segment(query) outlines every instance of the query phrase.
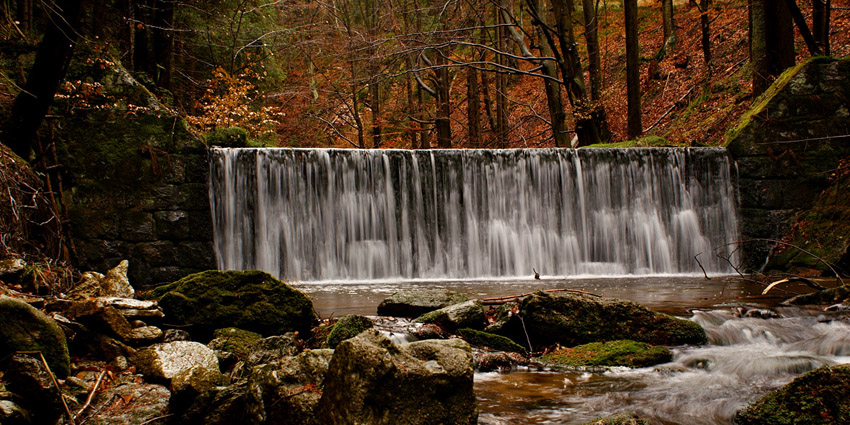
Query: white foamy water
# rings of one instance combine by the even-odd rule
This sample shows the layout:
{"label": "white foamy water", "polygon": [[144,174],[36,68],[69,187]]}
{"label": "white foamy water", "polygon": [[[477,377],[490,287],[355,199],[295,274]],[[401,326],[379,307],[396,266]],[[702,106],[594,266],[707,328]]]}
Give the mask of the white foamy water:
{"label": "white foamy water", "polygon": [[731,273],[727,262],[716,257],[713,249],[738,239],[732,166],[724,150],[664,148],[634,149],[427,150],[215,149],[211,149],[211,199],[218,266],[222,269],[260,269],[290,281],[469,278],[530,276],[533,268],[544,276],[605,275],[640,275],[701,273],[696,255],[708,273]]}

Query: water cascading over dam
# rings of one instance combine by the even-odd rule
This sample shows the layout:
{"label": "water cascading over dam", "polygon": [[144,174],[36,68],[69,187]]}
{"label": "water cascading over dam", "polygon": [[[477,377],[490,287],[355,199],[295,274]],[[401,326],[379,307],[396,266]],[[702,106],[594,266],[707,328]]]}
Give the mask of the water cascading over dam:
{"label": "water cascading over dam", "polygon": [[217,259],[219,269],[260,269],[287,280],[363,280],[393,278],[439,278],[530,277],[533,269],[546,276],[700,273],[731,273],[729,262],[716,256],[713,249],[738,240],[733,165],[723,149],[705,148],[465,150],[365,150],[213,148],[211,152],[210,188]]}

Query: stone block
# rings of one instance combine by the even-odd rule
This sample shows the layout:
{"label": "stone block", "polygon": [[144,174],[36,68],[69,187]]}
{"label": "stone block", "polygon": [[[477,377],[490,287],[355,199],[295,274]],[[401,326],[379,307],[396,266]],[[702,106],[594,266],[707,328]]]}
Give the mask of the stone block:
{"label": "stone block", "polygon": [[174,211],[159,211],[154,213],[153,216],[156,223],[156,234],[158,239],[177,240],[183,240],[189,238],[190,232],[190,223],[187,211],[176,210]]}
{"label": "stone block", "polygon": [[178,266],[189,268],[211,269],[215,268],[214,250],[212,242],[180,242],[175,247],[175,252],[174,263]]}
{"label": "stone block", "polygon": [[151,266],[163,266],[173,264],[175,253],[174,244],[169,241],[154,241],[150,242],[140,243],[133,246],[132,253],[132,257]]}
{"label": "stone block", "polygon": [[119,237],[124,240],[131,241],[152,241],[156,239],[155,224],[152,214],[144,212],[124,212],[121,217],[119,231]]}

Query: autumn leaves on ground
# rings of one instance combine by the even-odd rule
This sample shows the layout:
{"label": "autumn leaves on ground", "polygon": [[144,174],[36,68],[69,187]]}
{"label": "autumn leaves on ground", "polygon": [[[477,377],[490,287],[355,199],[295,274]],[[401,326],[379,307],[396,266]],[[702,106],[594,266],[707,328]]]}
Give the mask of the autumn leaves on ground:
{"label": "autumn leaves on ground", "polygon": [[[358,128],[366,147],[374,147],[375,128],[379,128],[381,147],[408,148],[421,146],[423,136],[429,146],[438,146],[434,121],[438,113],[435,100],[419,86],[430,86],[437,73],[423,65],[412,73],[402,51],[422,49],[422,45],[406,46],[422,37],[410,36],[420,14],[386,11],[371,23],[374,33],[364,34],[357,17],[346,17],[305,5],[301,9],[302,36],[273,59],[281,69],[274,84],[261,59],[246,62],[251,66],[242,79],[223,71],[211,80],[202,99],[195,105],[185,105],[193,120],[203,128],[243,126],[270,145],[313,147],[358,147]],[[722,143],[723,135],[753,103],[750,59],[749,61],[747,1],[738,0],[714,0],[708,10],[712,63],[705,64],[699,8],[687,2],[674,1],[674,26],[678,42],[660,61],[657,54],[663,44],[661,2],[641,2],[639,21],[641,110],[644,135],[663,137],[640,140],[637,144],[714,145]],[[601,102],[606,112],[612,143],[626,142],[626,66],[624,16],[619,1],[598,1],[599,38],[603,86]],[[506,77],[507,147],[554,147],[543,78],[512,73]],[[470,142],[468,68],[462,64],[487,62],[478,69],[494,69],[494,54],[487,49],[458,46],[443,52],[454,66],[448,68],[452,147],[477,147]],[[498,76],[497,72],[477,72],[482,147],[506,146],[497,142]],[[850,12],[847,1],[832,1],[831,32],[832,56],[840,57],[850,53],[847,41]],[[465,28],[465,22],[492,15],[493,4],[479,5],[460,4],[448,14],[451,28]],[[524,4],[512,6],[512,13],[532,50],[541,44]],[[573,13],[577,47],[589,91],[587,55],[581,10]],[[797,62],[809,56],[799,32],[795,27]],[[507,38],[504,49],[519,58],[523,57],[515,38]],[[537,64],[509,58],[510,65],[533,73]],[[564,93],[568,131],[575,129],[569,104]],[[232,114],[252,100],[252,114]],[[811,23],[811,9],[802,4],[803,15]],[[288,10],[289,20],[297,15]]]}

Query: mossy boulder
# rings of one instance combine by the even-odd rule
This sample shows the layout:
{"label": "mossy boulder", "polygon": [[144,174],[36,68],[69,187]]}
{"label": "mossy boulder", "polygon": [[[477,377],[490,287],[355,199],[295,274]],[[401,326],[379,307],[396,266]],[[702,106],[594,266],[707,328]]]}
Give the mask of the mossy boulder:
{"label": "mossy boulder", "polygon": [[467,297],[459,293],[445,289],[438,288],[436,289],[415,289],[399,291],[393,294],[388,298],[382,301],[377,308],[378,315],[386,316],[407,317],[417,317],[428,312],[463,302],[468,301]]}
{"label": "mossy boulder", "polygon": [[342,341],[356,336],[362,332],[373,327],[373,323],[370,319],[363,316],[355,315],[346,315],[338,320],[330,332],[325,343],[326,348],[334,349]]}
{"label": "mossy boulder", "polygon": [[551,294],[540,291],[533,294],[514,304],[506,304],[498,311],[497,324],[484,329],[508,337],[521,345],[529,340],[536,348],[558,344],[565,346],[574,346],[592,342],[627,339],[657,345],[705,344],[708,340],[703,328],[695,322],[652,311],[642,305],[629,301],[605,298],[581,294],[561,293]]}
{"label": "mossy boulder", "polygon": [[846,364],[819,368],[799,377],[784,387],[768,394],[737,413],[734,419],[736,425],[788,425],[845,424],[850,423],[850,365]]}
{"label": "mossy boulder", "polygon": [[415,319],[414,322],[421,323],[429,323],[438,324],[451,331],[460,328],[482,328],[485,323],[485,318],[482,303],[478,300],[471,300],[456,304],[426,313]]}
{"label": "mossy boulder", "polygon": [[419,341],[397,346],[377,330],[368,330],[339,344],[331,360],[323,384],[322,396],[317,408],[318,423],[331,425],[360,423],[376,425],[389,424],[431,425],[446,424],[476,424],[478,417],[477,403],[473,388],[473,360],[469,345],[460,339]]}
{"label": "mossy boulder", "polygon": [[544,355],[538,358],[539,361],[559,366],[573,367],[590,366],[607,366],[646,367],[671,361],[673,356],[670,350],[662,346],[654,346],[644,343],[627,340],[620,340],[607,342],[597,342],[586,344],[571,348],[563,348]]}
{"label": "mossy boulder", "polygon": [[171,284],[159,287],[152,292],[152,296],[159,299],[159,304],[170,323],[191,325],[194,332],[202,338],[212,335],[212,330],[223,326],[234,327],[258,333],[264,336],[284,334],[290,332],[308,333],[316,320],[311,301],[302,293],[264,272],[258,271],[206,271],[187,276]]}
{"label": "mossy boulder", "polygon": [[70,359],[65,334],[53,319],[24,302],[7,296],[0,296],[0,360],[19,352],[38,352],[42,353],[51,370],[57,377],[64,378],[70,371]]}
{"label": "mossy boulder", "polygon": [[232,327],[215,330],[213,334],[214,338],[207,346],[213,350],[231,353],[241,360],[245,360],[252,351],[253,347],[264,338],[258,333]]}
{"label": "mossy boulder", "polygon": [[651,425],[651,422],[645,419],[641,418],[635,413],[619,413],[613,415],[593,420],[584,424],[585,425]]}
{"label": "mossy boulder", "polygon": [[519,353],[524,355],[527,353],[527,349],[508,338],[503,336],[467,328],[458,329],[456,334],[466,341],[472,346],[477,347],[487,348],[498,351],[513,352]]}

